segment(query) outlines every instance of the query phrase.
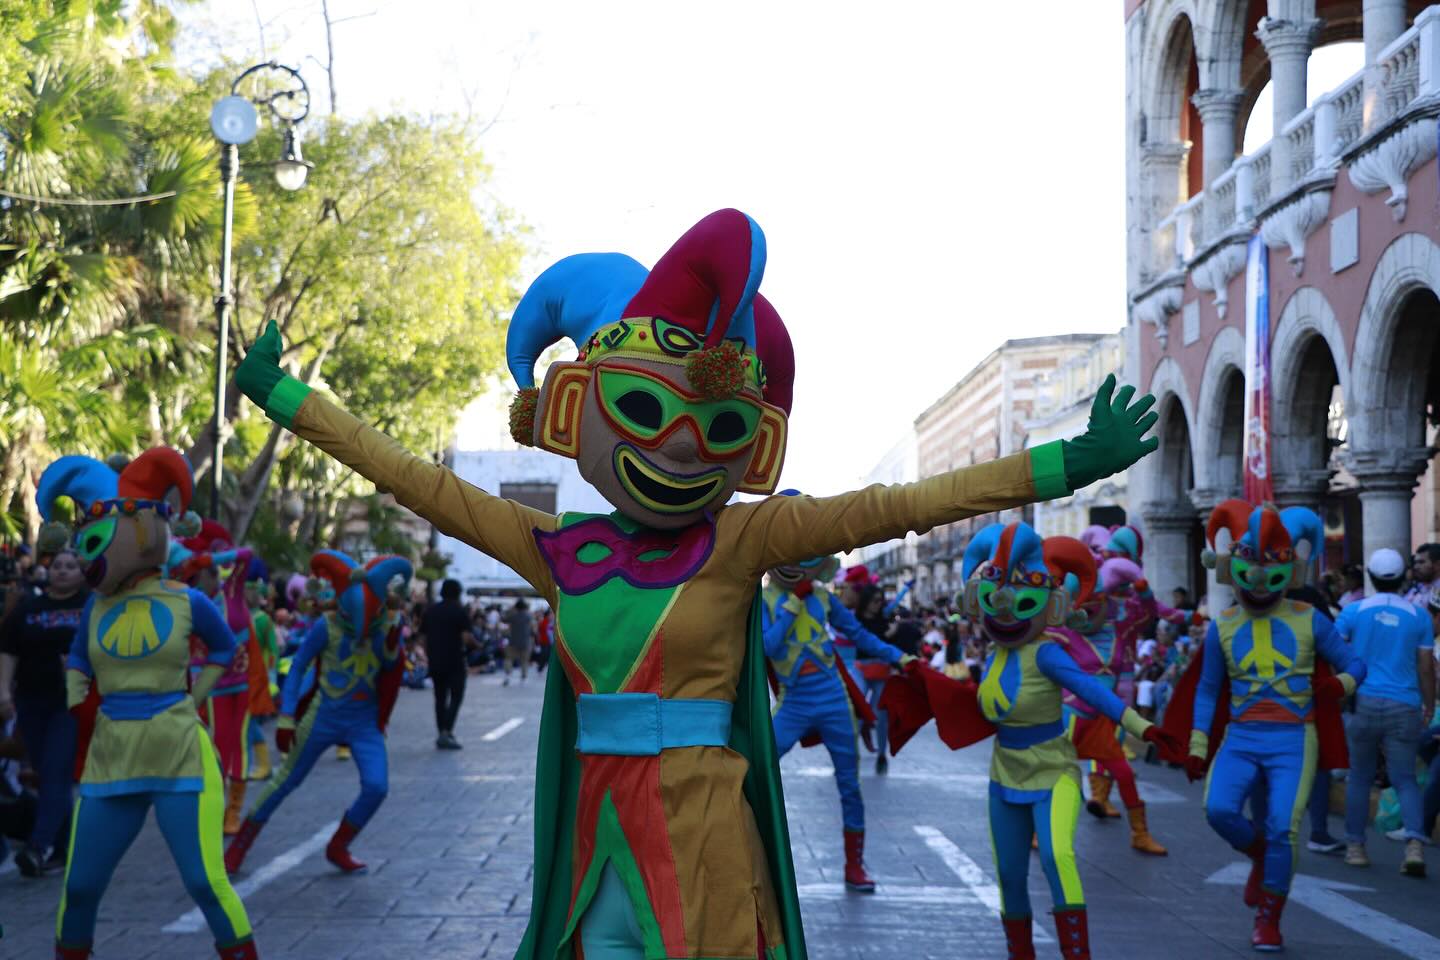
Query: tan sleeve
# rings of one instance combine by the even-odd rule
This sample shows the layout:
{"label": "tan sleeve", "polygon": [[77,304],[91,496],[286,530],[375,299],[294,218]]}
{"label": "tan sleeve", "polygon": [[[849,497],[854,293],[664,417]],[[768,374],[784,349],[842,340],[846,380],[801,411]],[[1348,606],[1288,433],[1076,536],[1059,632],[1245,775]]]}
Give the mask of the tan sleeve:
{"label": "tan sleeve", "polygon": [[923,532],[942,524],[1039,501],[1030,452],[1026,452],[953,471],[915,483],[889,486],[879,484],[833,497],[781,496],[727,506],[717,516],[717,532],[726,543],[737,573],[754,577],[775,566],[802,561],[904,536],[910,531]]}
{"label": "tan sleeve", "polygon": [[291,428],[295,433],[373,482],[379,491],[392,493],[398,502],[433,523],[437,529],[506,564],[548,598],[554,595],[554,581],[533,537],[534,530],[552,531],[558,522],[554,516],[490,494],[461,479],[453,471],[410,453],[393,439],[357,419],[316,392],[310,392],[296,413]]}

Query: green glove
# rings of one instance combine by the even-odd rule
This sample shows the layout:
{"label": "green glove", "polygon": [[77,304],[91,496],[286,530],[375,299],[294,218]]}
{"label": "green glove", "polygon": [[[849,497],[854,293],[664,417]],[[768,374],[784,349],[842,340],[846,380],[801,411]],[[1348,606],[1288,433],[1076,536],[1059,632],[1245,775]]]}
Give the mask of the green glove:
{"label": "green glove", "polygon": [[283,345],[277,325],[271,320],[262,336],[256,340],[236,371],[236,381],[240,391],[265,410],[268,416],[288,428],[301,403],[310,392],[310,388],[284,372],[279,366]]}
{"label": "green glove", "polygon": [[1158,420],[1158,414],[1149,411],[1156,399],[1147,394],[1131,405],[1135,387],[1125,386],[1115,395],[1116,380],[1112,373],[1104,382],[1094,400],[1086,432],[1073,440],[1061,441],[1066,481],[1071,491],[1078,490],[1098,480],[1124,470],[1159,447],[1159,438],[1144,436]]}

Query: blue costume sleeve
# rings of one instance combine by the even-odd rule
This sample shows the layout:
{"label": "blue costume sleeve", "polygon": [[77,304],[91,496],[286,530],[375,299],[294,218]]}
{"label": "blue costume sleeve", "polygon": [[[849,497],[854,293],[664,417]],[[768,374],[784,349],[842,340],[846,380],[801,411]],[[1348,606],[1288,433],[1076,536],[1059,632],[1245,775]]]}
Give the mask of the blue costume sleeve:
{"label": "blue costume sleeve", "polygon": [[93,677],[93,671],[88,654],[89,622],[97,594],[92,592],[82,610],[79,621],[66,664],[67,668],[79,671],[88,677]]}
{"label": "blue costume sleeve", "polygon": [[787,638],[796,618],[794,614],[777,603],[776,610],[772,617],[768,604],[762,603],[764,654],[771,659],[781,659],[785,651]]}
{"label": "blue costume sleeve", "polygon": [[1036,653],[1036,664],[1047,678],[1058,685],[1069,690],[1111,720],[1119,724],[1127,708],[1120,699],[1093,676],[1082,671],[1070,655],[1057,643],[1042,643]]}
{"label": "blue costume sleeve", "polygon": [[1212,726],[1217,700],[1226,677],[1226,664],[1224,652],[1221,646],[1217,624],[1212,620],[1207,629],[1204,646],[1202,673],[1196,690],[1192,728],[1208,735]]}
{"label": "blue costume sleeve", "polygon": [[877,637],[863,626],[849,609],[839,602],[832,602],[829,607],[828,621],[855,645],[860,656],[875,659],[881,659],[893,664],[898,663],[903,655],[903,651]]}
{"label": "blue costume sleeve", "polygon": [[1364,679],[1367,672],[1365,663],[1339,633],[1336,626],[1316,610],[1312,616],[1312,630],[1314,637],[1316,651],[1328,661],[1337,672],[1351,675],[1357,687]]}
{"label": "blue costume sleeve", "polygon": [[896,610],[900,607],[910,591],[913,582],[907,581],[897,594],[894,600],[885,605],[882,612],[885,617],[892,616]]}
{"label": "blue costume sleeve", "polygon": [[199,637],[207,650],[206,665],[227,666],[235,657],[236,637],[216,605],[200,590],[190,587],[188,591],[190,603],[193,633]]}
{"label": "blue costume sleeve", "polygon": [[1353,635],[1355,614],[1359,606],[1358,602],[1353,602],[1344,607],[1334,624],[1335,631],[1342,641],[1350,641]]}
{"label": "blue costume sleeve", "polygon": [[280,711],[283,716],[293,717],[304,691],[304,679],[310,663],[320,655],[329,639],[329,630],[327,620],[322,616],[312,624],[301,645],[291,662],[282,693]]}

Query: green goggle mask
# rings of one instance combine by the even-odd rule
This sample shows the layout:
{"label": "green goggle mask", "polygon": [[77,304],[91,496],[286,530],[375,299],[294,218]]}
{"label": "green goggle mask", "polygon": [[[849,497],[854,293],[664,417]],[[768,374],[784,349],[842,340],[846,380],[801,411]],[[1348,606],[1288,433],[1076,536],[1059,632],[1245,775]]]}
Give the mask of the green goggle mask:
{"label": "green goggle mask", "polygon": [[1231,572],[1234,583],[1241,588],[1254,593],[1278,593],[1283,591],[1291,584],[1294,573],[1294,562],[1274,564],[1257,564],[1235,556],[1231,561]]}
{"label": "green goggle mask", "polygon": [[83,564],[90,564],[103,554],[113,541],[117,529],[119,517],[112,515],[87,525],[76,532],[74,545],[76,553]]}
{"label": "green goggle mask", "polygon": [[763,413],[758,401],[742,396],[727,400],[708,400],[684,390],[656,375],[637,368],[602,365],[596,368],[595,387],[601,409],[607,421],[626,439],[645,449],[655,449],[684,424],[690,424],[700,443],[700,458],[711,461],[730,460],[743,451],[754,441]]}
{"label": "green goggle mask", "polygon": [[997,616],[1008,614],[1020,620],[1032,619],[1044,611],[1049,600],[1051,590],[1046,587],[1022,586],[1010,586],[1002,587],[994,581],[986,580],[978,585],[978,601],[981,609],[986,615]]}

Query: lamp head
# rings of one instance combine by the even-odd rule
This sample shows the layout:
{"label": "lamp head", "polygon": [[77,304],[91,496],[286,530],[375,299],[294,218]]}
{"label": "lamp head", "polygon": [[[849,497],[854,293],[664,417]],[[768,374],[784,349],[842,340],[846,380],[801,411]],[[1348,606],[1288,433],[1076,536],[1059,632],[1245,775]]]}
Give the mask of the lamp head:
{"label": "lamp head", "polygon": [[315,165],[304,160],[301,154],[300,139],[296,127],[292,124],[287,124],[284,136],[284,142],[281,157],[275,164],[275,178],[278,185],[284,190],[293,192],[304,186],[310,169]]}

